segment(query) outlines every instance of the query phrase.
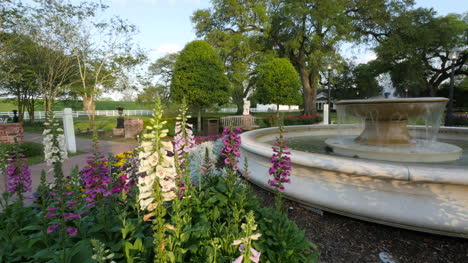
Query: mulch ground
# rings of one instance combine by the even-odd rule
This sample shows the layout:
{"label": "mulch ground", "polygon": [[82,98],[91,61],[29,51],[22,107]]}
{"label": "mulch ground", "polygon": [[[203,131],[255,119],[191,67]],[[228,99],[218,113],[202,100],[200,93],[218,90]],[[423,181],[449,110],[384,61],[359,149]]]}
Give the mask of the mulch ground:
{"label": "mulch ground", "polygon": [[[314,212],[293,201],[285,201],[285,205],[289,208],[288,217],[297,223],[300,228],[304,230],[307,237],[319,247],[321,263],[357,262],[361,263],[368,262],[376,263],[380,262],[379,253],[384,252],[391,254],[394,260],[399,263],[409,262],[414,263],[468,263],[468,239],[457,238],[437,235],[408,230],[372,223],[346,217],[324,211],[322,215]],[[253,185],[253,191],[265,206],[273,206],[274,200],[273,194]]]}

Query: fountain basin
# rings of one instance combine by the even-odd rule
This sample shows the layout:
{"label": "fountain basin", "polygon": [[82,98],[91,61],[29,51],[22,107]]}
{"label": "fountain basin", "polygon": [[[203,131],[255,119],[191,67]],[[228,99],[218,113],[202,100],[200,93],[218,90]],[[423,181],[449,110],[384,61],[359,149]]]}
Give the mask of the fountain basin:
{"label": "fountain basin", "polygon": [[422,163],[440,163],[458,160],[462,153],[462,149],[459,147],[451,144],[434,141],[428,141],[412,139],[414,141],[414,145],[410,145],[406,147],[401,147],[400,145],[383,147],[358,143],[355,136],[347,136],[341,137],[327,139],[325,143],[332,148],[334,152],[340,155],[366,159],[401,162]]}
{"label": "fountain basin", "polygon": [[[308,206],[368,221],[420,231],[468,238],[468,172],[465,167],[441,165],[426,165],[357,159],[291,150],[292,167],[291,184],[285,185],[285,196]],[[271,165],[272,145],[267,143],[279,135],[276,127],[251,131],[242,134],[240,167],[243,166],[244,157],[248,157],[251,182],[269,190],[274,190],[267,183],[270,178],[268,171]],[[310,125],[306,126],[285,126],[285,137],[309,135],[329,135],[338,134],[336,125]],[[441,138],[468,138],[468,128],[442,128],[438,131]]]}

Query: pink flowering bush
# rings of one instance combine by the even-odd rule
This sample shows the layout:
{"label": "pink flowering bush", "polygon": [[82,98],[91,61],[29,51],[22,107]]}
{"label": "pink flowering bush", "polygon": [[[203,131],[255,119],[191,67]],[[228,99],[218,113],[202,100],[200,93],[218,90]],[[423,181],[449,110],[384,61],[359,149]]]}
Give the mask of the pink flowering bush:
{"label": "pink flowering bush", "polygon": [[9,164],[6,167],[5,171],[7,183],[7,192],[18,195],[20,201],[22,202],[23,194],[31,191],[31,173],[29,168],[24,162],[28,160],[25,159],[23,154],[16,152],[11,152],[8,160]]}
{"label": "pink flowering bush", "polygon": [[223,130],[223,134],[222,140],[224,145],[222,151],[221,155],[224,157],[224,161],[225,167],[229,170],[237,171],[239,169],[238,165],[240,156],[239,148],[241,144],[241,139],[239,135],[242,131],[240,128],[235,128],[233,129],[227,128]]}
{"label": "pink flowering bush", "polygon": [[88,166],[84,168],[81,172],[82,179],[84,184],[86,199],[89,205],[94,205],[97,199],[107,197],[111,195],[110,184],[112,180],[110,173],[110,168],[106,165],[107,159],[102,155],[94,152],[93,156],[89,157],[87,162]]}
{"label": "pink flowering bush", "polygon": [[290,176],[292,167],[291,164],[291,158],[288,156],[291,154],[288,150],[287,141],[283,136],[282,132],[282,128],[280,128],[280,135],[277,139],[273,147],[273,154],[270,160],[272,164],[269,170],[269,174],[274,178],[269,180],[268,179],[268,184],[273,187],[280,192],[284,192],[285,189],[284,184],[291,182]]}
{"label": "pink flowering bush", "polygon": [[273,147],[273,154],[271,158],[272,165],[269,170],[269,174],[274,178],[269,180],[268,179],[268,184],[273,187],[277,190],[275,197],[275,206],[278,212],[282,210],[282,194],[285,190],[284,184],[291,182],[290,177],[292,168],[291,164],[291,160],[289,156],[291,153],[288,151],[287,140],[284,139],[283,132],[283,127],[284,126],[280,125],[279,130],[279,136],[276,141]]}

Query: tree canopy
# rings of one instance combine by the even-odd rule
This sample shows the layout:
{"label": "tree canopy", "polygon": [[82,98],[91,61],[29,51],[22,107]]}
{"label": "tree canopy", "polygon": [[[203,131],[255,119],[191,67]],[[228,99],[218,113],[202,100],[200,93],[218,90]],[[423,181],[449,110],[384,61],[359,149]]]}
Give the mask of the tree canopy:
{"label": "tree canopy", "polygon": [[180,102],[185,98],[188,105],[195,106],[198,110],[198,128],[200,131],[201,125],[201,108],[215,104],[227,103],[229,99],[229,83],[224,71],[224,67],[220,57],[213,49],[208,42],[201,40],[197,40],[187,44],[181,52],[176,62],[171,84],[171,96],[175,101]]}
{"label": "tree canopy", "polygon": [[280,104],[287,105],[299,104],[301,99],[300,94],[300,81],[296,71],[288,59],[284,58],[276,58],[258,66],[257,71],[256,84],[257,88],[255,92],[255,97],[258,102],[264,104],[276,104],[278,108]]}
{"label": "tree canopy", "polygon": [[345,0],[313,1],[237,1],[213,0],[211,9],[205,10],[200,10],[195,13],[196,21],[195,27],[198,33],[205,36],[210,32],[217,30],[225,32],[237,32],[246,35],[257,33],[261,34],[264,50],[275,50],[280,57],[288,58],[296,69],[301,79],[303,90],[304,112],[308,114],[315,112],[315,99],[322,72],[326,71],[326,64],[340,60],[338,52],[339,44],[343,42],[361,39],[363,35],[368,35],[377,31],[375,24],[385,26],[394,14],[398,13],[413,2],[409,0],[363,0],[349,1]]}
{"label": "tree canopy", "polygon": [[454,75],[468,75],[468,70],[466,63],[468,56],[466,49],[468,42],[468,13],[464,16],[453,14],[438,17],[433,9],[420,9],[409,10],[394,18],[389,25],[389,30],[385,37],[380,38],[375,50],[378,56],[378,60],[386,69],[392,73],[392,79],[396,87],[401,90],[408,88],[414,96],[434,96],[441,83],[450,77],[451,68],[450,51],[461,48],[461,52],[454,64]]}
{"label": "tree canopy", "polygon": [[204,107],[217,104],[227,103],[229,98],[228,87],[228,80],[224,72],[224,67],[219,56],[207,42],[202,40],[197,40],[187,44],[181,52],[176,62],[173,76],[171,84],[171,96],[176,101],[180,101],[185,97],[188,104],[198,107]]}

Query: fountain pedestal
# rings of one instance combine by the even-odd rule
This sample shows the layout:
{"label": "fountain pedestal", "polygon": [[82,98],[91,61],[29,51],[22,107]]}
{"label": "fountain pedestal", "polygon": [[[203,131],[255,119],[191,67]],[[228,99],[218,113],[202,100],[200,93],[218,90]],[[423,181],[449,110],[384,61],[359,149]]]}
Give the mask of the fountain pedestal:
{"label": "fountain pedestal", "polygon": [[407,127],[407,120],[381,120],[377,121],[371,120],[365,120],[365,128],[359,136],[355,138],[355,142],[368,145],[383,146],[409,146],[417,144],[409,133]]}

